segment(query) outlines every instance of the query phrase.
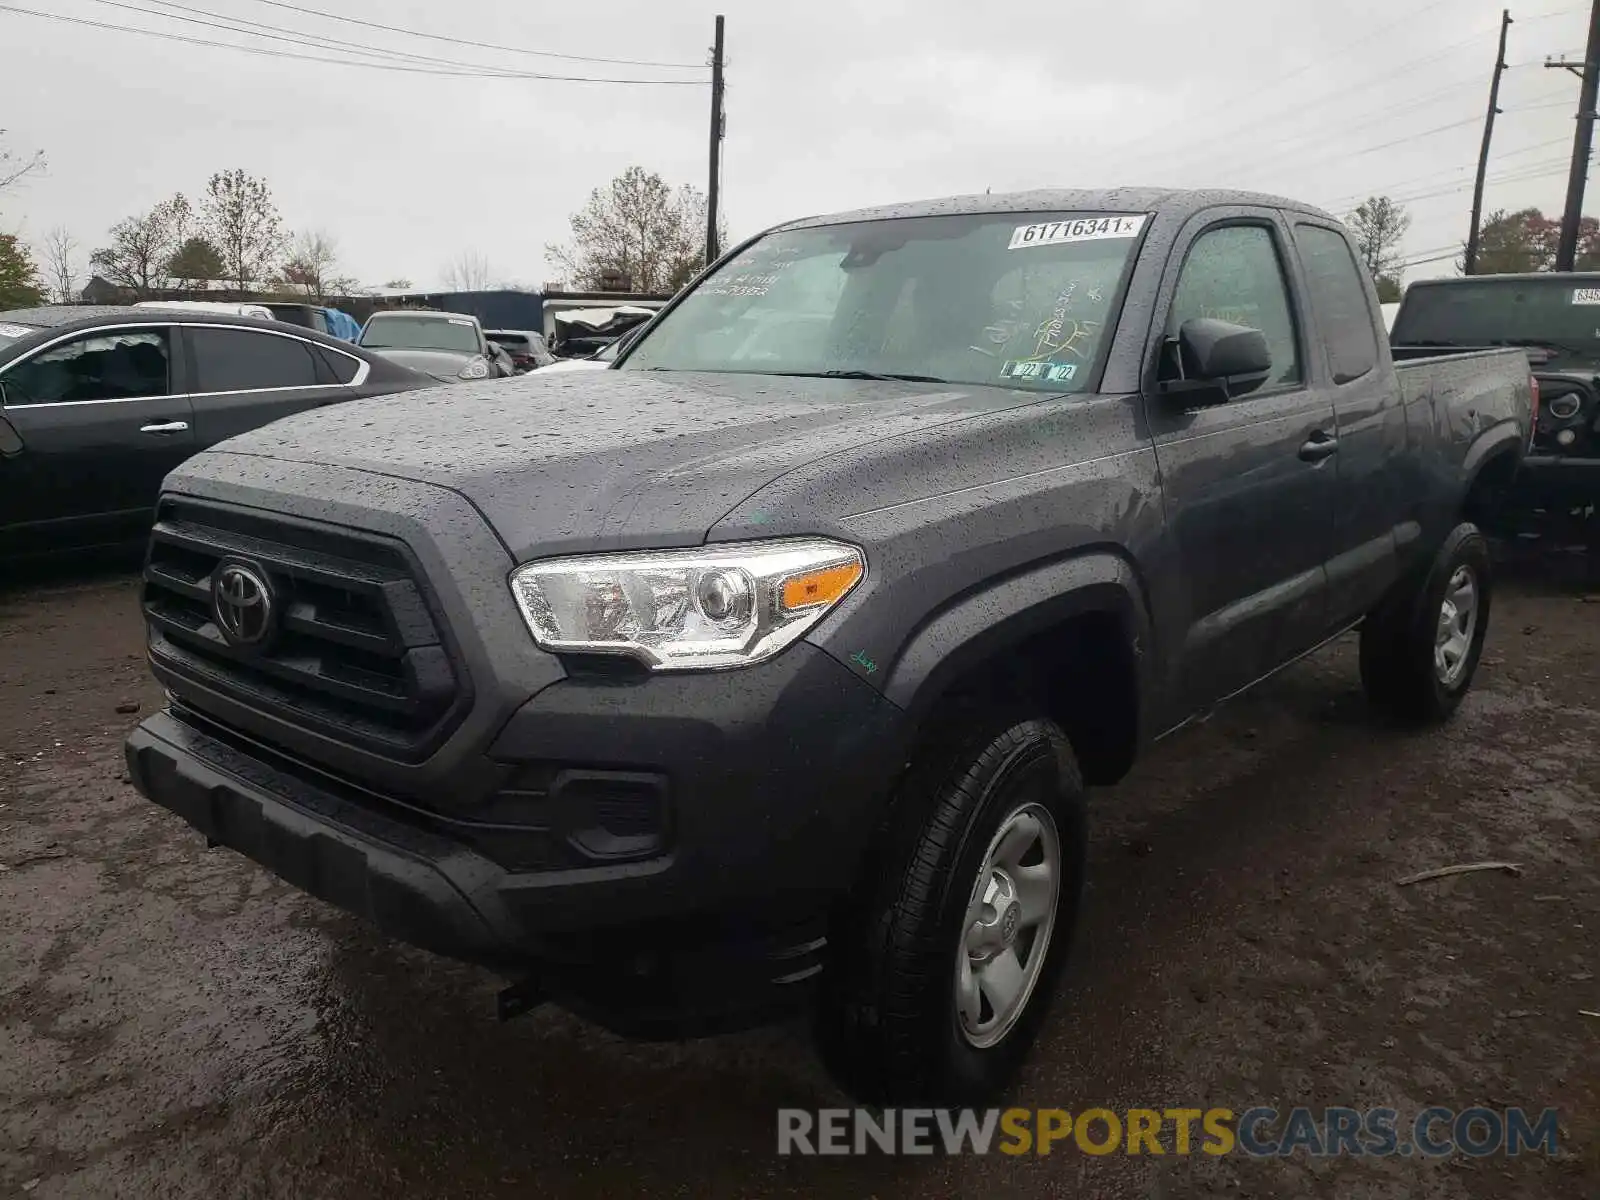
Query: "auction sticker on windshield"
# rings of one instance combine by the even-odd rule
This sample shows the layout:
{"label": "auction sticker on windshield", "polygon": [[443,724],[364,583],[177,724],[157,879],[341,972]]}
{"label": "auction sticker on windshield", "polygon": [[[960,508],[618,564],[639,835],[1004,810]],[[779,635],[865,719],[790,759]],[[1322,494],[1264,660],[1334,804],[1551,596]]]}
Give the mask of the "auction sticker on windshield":
{"label": "auction sticker on windshield", "polygon": [[1582,288],[1573,290],[1571,303],[1575,305],[1600,305],[1600,289],[1589,289]]}
{"label": "auction sticker on windshield", "polygon": [[5,324],[0,324],[0,336],[12,338],[22,338],[37,331],[33,327]]}
{"label": "auction sticker on windshield", "polygon": [[1146,221],[1146,215],[1137,215],[1044,222],[1016,227],[1007,248],[1012,250],[1026,247],[1098,240],[1131,238],[1137,236]]}

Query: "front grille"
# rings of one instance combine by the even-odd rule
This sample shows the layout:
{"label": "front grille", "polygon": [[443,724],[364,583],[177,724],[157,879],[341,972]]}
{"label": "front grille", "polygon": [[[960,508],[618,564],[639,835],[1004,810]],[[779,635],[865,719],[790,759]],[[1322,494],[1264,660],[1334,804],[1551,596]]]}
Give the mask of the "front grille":
{"label": "front grille", "polygon": [[[334,739],[410,762],[426,756],[460,719],[467,701],[465,681],[424,592],[412,559],[399,543],[386,538],[188,500],[163,499],[158,510],[145,569],[143,603],[153,659],[175,675],[269,715]],[[218,628],[211,590],[216,571],[227,559],[249,565],[270,585],[276,614],[272,636],[261,647],[232,645]]]}

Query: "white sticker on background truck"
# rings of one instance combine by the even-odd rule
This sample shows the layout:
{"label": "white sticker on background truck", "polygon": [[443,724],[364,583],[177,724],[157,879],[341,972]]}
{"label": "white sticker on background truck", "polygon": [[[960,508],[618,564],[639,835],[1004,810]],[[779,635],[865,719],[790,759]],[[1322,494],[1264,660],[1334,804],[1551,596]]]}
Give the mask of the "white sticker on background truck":
{"label": "white sticker on background truck", "polygon": [[0,336],[15,338],[24,337],[38,331],[31,327],[7,324],[0,324]]}
{"label": "white sticker on background truck", "polygon": [[1587,289],[1582,288],[1573,290],[1571,303],[1575,305],[1600,305],[1600,289]]}
{"label": "white sticker on background truck", "polygon": [[1007,246],[1011,250],[1033,246],[1062,244],[1097,240],[1133,238],[1139,234],[1148,216],[1142,214],[1137,216],[1124,216],[1076,219],[1065,221],[1043,222],[1016,227]]}

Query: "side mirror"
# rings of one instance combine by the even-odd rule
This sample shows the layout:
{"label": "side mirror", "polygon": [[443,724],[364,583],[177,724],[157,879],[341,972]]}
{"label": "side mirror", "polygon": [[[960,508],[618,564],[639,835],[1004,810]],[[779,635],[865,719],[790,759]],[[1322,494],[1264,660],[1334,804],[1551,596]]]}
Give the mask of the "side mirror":
{"label": "side mirror", "polygon": [[1176,378],[1164,381],[1163,390],[1174,393],[1220,392],[1223,400],[1243,395],[1260,387],[1270,376],[1272,365],[1271,354],[1264,335],[1260,330],[1210,318],[1193,318],[1181,324],[1177,338],[1168,343],[1175,356]]}

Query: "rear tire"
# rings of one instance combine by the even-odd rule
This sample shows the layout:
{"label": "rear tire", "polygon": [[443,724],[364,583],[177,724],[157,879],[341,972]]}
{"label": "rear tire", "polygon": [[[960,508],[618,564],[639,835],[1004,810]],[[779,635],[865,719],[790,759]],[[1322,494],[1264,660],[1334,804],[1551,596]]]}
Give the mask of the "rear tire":
{"label": "rear tire", "polygon": [[824,1061],[843,1087],[865,1103],[945,1106],[980,1103],[1008,1085],[1036,1036],[1070,945],[1082,890],[1086,842],[1083,784],[1072,748],[1058,725],[1035,716],[966,710],[962,719],[944,721],[926,740],[899,790],[857,895],[835,924],[832,956],[819,1003],[818,1038]]}
{"label": "rear tire", "polygon": [[1488,627],[1492,594],[1491,560],[1487,541],[1475,525],[1465,521],[1448,534],[1425,578],[1399,588],[1362,624],[1360,658],[1363,685],[1373,706],[1394,718],[1413,724],[1442,722],[1453,713],[1472,683]]}

